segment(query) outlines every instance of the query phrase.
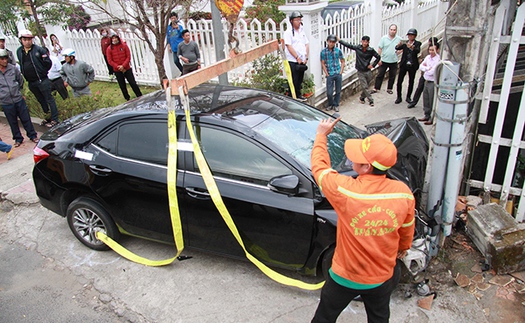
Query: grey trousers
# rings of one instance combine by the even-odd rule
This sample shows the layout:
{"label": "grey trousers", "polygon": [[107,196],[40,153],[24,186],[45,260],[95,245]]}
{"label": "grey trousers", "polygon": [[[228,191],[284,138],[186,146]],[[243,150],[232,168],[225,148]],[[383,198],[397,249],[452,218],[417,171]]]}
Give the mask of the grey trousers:
{"label": "grey trousers", "polygon": [[434,82],[432,81],[425,81],[425,84],[423,92],[423,106],[424,114],[425,118],[430,119],[432,111],[432,107],[434,99]]}
{"label": "grey trousers", "polygon": [[372,79],[372,73],[370,70],[365,72],[359,71],[358,70],[357,76],[358,74],[358,79],[360,83],[362,91],[360,97],[361,101],[365,99],[365,97],[368,98],[369,102],[373,104],[373,98],[368,89],[370,83]]}

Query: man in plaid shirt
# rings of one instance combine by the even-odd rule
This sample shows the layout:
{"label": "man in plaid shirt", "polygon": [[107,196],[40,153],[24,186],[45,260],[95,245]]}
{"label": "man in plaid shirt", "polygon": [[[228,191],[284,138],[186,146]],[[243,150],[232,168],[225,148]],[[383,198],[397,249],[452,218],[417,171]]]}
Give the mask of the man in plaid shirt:
{"label": "man in plaid shirt", "polygon": [[[321,51],[321,61],[323,70],[326,76],[326,84],[328,104],[326,110],[328,111],[334,109],[337,113],[339,110],[340,96],[342,85],[342,76],[345,61],[341,50],[335,47],[338,38],[334,35],[329,35],[327,38],[327,47]],[[334,95],[334,86],[335,88],[335,98]]]}

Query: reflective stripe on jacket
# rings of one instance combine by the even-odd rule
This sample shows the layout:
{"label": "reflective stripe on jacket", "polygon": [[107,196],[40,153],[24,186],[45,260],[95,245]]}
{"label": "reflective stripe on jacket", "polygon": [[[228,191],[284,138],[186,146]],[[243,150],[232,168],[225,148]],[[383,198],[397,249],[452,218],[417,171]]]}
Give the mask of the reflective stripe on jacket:
{"label": "reflective stripe on jacket", "polygon": [[318,134],[314,143],[311,160],[313,176],[338,215],[336,247],[332,264],[332,270],[338,275],[351,281],[363,284],[376,284],[384,282],[392,277],[398,251],[406,250],[411,247],[414,231],[415,200],[408,186],[400,181],[387,179],[385,175],[374,175],[370,174],[360,175],[355,179],[351,177],[339,174],[330,168],[330,158],[326,147],[327,143],[326,136]]}

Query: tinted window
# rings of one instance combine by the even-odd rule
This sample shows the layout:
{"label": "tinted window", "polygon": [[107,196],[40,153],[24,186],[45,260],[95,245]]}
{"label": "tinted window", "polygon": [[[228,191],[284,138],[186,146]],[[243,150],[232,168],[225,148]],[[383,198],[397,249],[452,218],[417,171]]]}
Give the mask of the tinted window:
{"label": "tinted window", "polygon": [[116,154],[117,132],[115,129],[108,134],[106,135],[97,142],[97,145],[108,152],[114,154]]}
{"label": "tinted window", "polygon": [[[233,134],[209,128],[201,127],[196,127],[195,131],[201,147],[210,168],[214,175],[243,181],[257,184],[266,185],[270,179],[276,176],[287,174],[291,174],[291,170],[274,157],[253,143]],[[195,169],[198,169],[196,161],[194,161]]]}
{"label": "tinted window", "polygon": [[141,122],[139,123],[129,123],[121,125],[118,131],[118,143],[117,154],[120,156],[133,159],[167,165],[168,143],[168,134],[167,123],[163,122]]}

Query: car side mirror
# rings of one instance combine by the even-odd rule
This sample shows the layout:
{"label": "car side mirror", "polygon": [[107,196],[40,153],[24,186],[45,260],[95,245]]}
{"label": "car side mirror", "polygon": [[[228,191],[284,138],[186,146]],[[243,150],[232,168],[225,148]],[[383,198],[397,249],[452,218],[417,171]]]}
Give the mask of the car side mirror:
{"label": "car side mirror", "polygon": [[299,178],[295,175],[280,175],[282,176],[277,176],[271,179],[268,184],[268,187],[273,191],[280,193],[292,195],[296,195],[299,190]]}

